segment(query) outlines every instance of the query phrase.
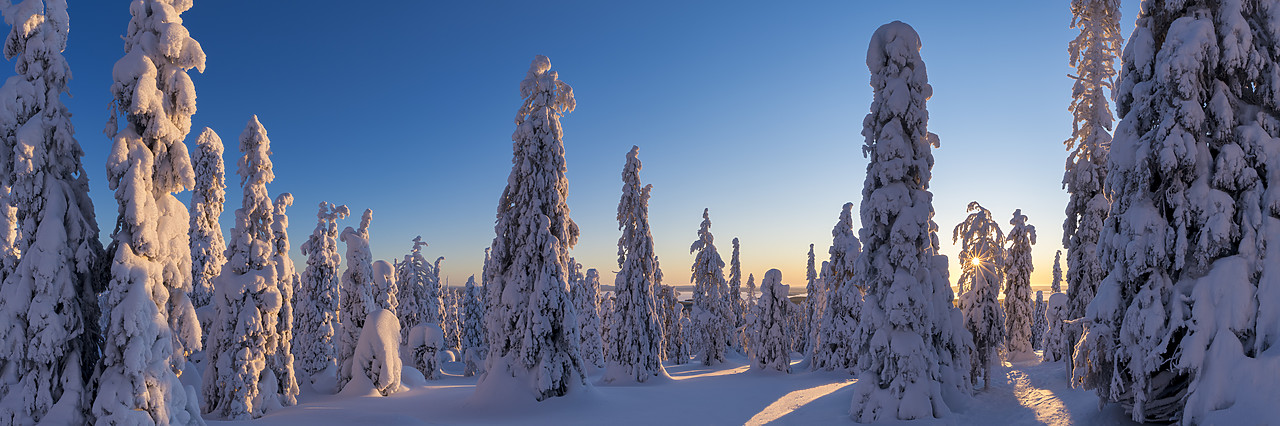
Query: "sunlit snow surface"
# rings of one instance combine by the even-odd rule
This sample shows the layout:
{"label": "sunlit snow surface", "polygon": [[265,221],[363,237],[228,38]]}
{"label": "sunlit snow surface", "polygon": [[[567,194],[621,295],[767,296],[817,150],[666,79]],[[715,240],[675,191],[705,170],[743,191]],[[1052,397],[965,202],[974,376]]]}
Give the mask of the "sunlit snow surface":
{"label": "sunlit snow surface", "polygon": [[[848,415],[852,392],[853,377],[838,372],[804,372],[788,374],[750,370],[746,358],[731,356],[726,364],[709,367],[696,363],[665,366],[673,380],[652,384],[617,386],[598,385],[601,371],[588,372],[595,389],[566,398],[552,398],[544,402],[502,403],[471,401],[476,377],[461,377],[462,363],[445,363],[445,378],[422,385],[406,383],[407,390],[388,397],[353,397],[320,395],[305,386],[298,406],[284,408],[252,422],[208,422],[212,425],[340,425],[507,424],[534,425],[720,425],[765,424],[784,425],[853,424]],[[1097,397],[1090,391],[1073,390],[1068,387],[1063,364],[1033,360],[995,367],[991,389],[976,395],[967,407],[954,407],[956,418],[910,424],[1004,425],[1135,425],[1117,405],[1107,405],[1099,412]]]}

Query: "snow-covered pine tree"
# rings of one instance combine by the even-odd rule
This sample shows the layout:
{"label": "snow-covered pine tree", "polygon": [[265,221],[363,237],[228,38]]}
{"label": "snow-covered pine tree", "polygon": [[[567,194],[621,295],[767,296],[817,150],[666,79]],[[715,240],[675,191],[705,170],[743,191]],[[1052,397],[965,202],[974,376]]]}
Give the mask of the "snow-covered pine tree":
{"label": "snow-covered pine tree", "polygon": [[403,261],[396,262],[397,281],[399,305],[396,311],[400,323],[402,327],[402,341],[407,342],[407,334],[413,327],[423,323],[432,322],[427,320],[429,309],[439,313],[441,301],[438,296],[433,298],[427,296],[427,289],[433,281],[432,265],[428,263],[421,253],[421,248],[429,245],[417,236],[413,239],[410,252],[404,256]]}
{"label": "snow-covered pine tree", "polygon": [[[218,135],[211,129],[205,128],[197,139],[196,148],[192,156],[193,168],[195,175],[195,185],[192,190],[190,209],[190,247],[192,258],[193,289],[190,296],[194,307],[198,309],[209,304],[213,294],[213,279],[220,274],[222,264],[226,262],[225,255],[226,245],[224,241],[219,219],[224,209],[226,184],[223,158],[224,146]],[[203,328],[210,324],[202,323]]]}
{"label": "snow-covered pine tree", "polygon": [[1017,208],[1010,221],[1011,227],[1006,239],[1008,245],[1004,262],[1005,274],[1005,295],[1003,306],[1005,317],[1005,347],[1011,359],[1027,358],[1032,356],[1031,338],[1032,313],[1030,276],[1034,269],[1031,246],[1036,243],[1035,227],[1027,223],[1027,217]]}
{"label": "snow-covered pine tree", "polygon": [[972,369],[972,378],[975,384],[978,379],[983,380],[983,389],[990,386],[990,370],[999,361],[999,354],[1005,343],[1005,316],[1003,308],[998,299],[1001,284],[1004,278],[1006,256],[1003,243],[1006,238],[988,210],[975,201],[969,204],[966,211],[970,213],[965,220],[953,229],[953,241],[961,242],[960,261],[962,274],[959,280],[968,284],[969,291],[961,296],[960,307],[964,314],[964,325],[972,335],[974,346]]}
{"label": "snow-covered pine tree", "polygon": [[301,286],[299,277],[292,259],[289,254],[290,246],[287,230],[289,225],[288,221],[287,210],[293,203],[292,193],[280,193],[274,201],[274,216],[272,226],[274,255],[272,262],[276,267],[281,304],[273,346],[269,340],[268,367],[274,374],[277,381],[276,388],[280,396],[280,404],[288,406],[297,404],[296,398],[300,392],[295,372],[295,358],[292,348],[294,308],[293,300],[296,290]]}
{"label": "snow-covered pine tree", "polygon": [[599,295],[599,274],[594,268],[587,270],[585,276],[580,285],[573,287],[571,291],[578,320],[580,340],[580,347],[584,361],[597,368],[604,368],[604,362],[603,341],[601,335],[601,321]]}
{"label": "snow-covered pine tree", "polygon": [[1081,29],[1079,35],[1068,44],[1071,65],[1076,68],[1070,108],[1074,116],[1072,136],[1064,142],[1069,152],[1062,184],[1069,194],[1063,230],[1063,244],[1068,250],[1068,294],[1071,301],[1067,316],[1071,318],[1082,317],[1107,269],[1099,263],[1098,246],[1101,231],[1108,216],[1109,201],[1104,193],[1103,185],[1107,178],[1106,166],[1113,120],[1106,93],[1114,89],[1115,70],[1114,63],[1120,53],[1122,38],[1119,26],[1120,0],[1071,0],[1072,27]]}
{"label": "snow-covered pine tree", "polygon": [[[694,346],[693,351],[697,359],[705,365],[724,362],[725,348],[731,332],[730,325],[725,321],[729,307],[725,302],[722,292],[726,291],[723,269],[725,265],[717,252],[710,229],[709,209],[704,209],[702,222],[698,233],[699,237],[691,246],[690,253],[696,253],[691,281],[694,285],[693,304],[691,316]],[[753,280],[748,283],[754,291],[754,284]]]}
{"label": "snow-covered pine tree", "polygon": [[337,354],[334,338],[339,326],[339,271],[340,259],[337,249],[338,228],[335,221],[348,217],[349,211],[345,205],[338,206],[322,201],[319,206],[317,227],[301,246],[301,253],[307,257],[307,265],[301,275],[298,291],[294,293],[295,321],[296,327],[292,346],[295,350],[297,366],[303,370],[304,377],[313,384],[317,383],[316,376],[331,369],[329,380],[336,380]]}
{"label": "snow-covered pine tree", "polygon": [[[1075,349],[1077,374],[1105,400],[1119,402],[1138,421],[1180,421],[1185,424],[1214,423],[1211,410],[1271,409],[1274,401],[1251,398],[1277,393],[1277,380],[1256,381],[1257,372],[1280,369],[1280,358],[1275,349],[1280,337],[1280,261],[1274,253],[1280,242],[1280,132],[1276,54],[1280,8],[1272,1],[1203,1],[1145,2],[1124,53],[1116,101],[1120,119],[1108,155],[1105,190],[1112,204],[1097,247],[1106,273],[1084,315],[1085,335]],[[1248,381],[1261,386],[1237,386]]]}
{"label": "snow-covered pine tree", "polygon": [[379,306],[375,300],[371,252],[369,248],[369,228],[372,218],[372,209],[365,209],[358,228],[345,227],[338,238],[346,244],[346,268],[341,275],[340,294],[340,311],[339,316],[342,326],[338,360],[339,364],[337,389],[343,389],[352,377],[352,360],[368,314]]}
{"label": "snow-covered pine tree", "polygon": [[867,56],[874,96],[862,133],[866,139],[862,152],[870,158],[862,197],[860,238],[863,248],[855,266],[855,281],[867,288],[852,343],[858,354],[859,379],[854,385],[850,416],[856,421],[865,422],[947,417],[950,411],[942,395],[968,394],[969,338],[952,303],[953,297],[948,278],[946,257],[938,254],[937,226],[932,220],[932,196],[928,188],[933,162],[931,148],[938,146],[937,136],[927,131],[926,101],[932,93],[919,51],[921,46],[918,34],[908,25],[896,21],[880,27],[872,37]]}
{"label": "snow-covered pine tree", "polygon": [[638,147],[634,145],[627,155],[622,174],[622,194],[617,211],[617,218],[622,234],[618,241],[618,264],[620,269],[615,278],[615,310],[618,326],[610,329],[610,339],[615,345],[606,360],[606,372],[601,382],[644,382],[655,376],[660,377],[667,375],[662,363],[663,332],[655,300],[656,271],[657,263],[648,221],[648,206],[652,185],[642,185],[639,175],[642,165],[638,157]]}
{"label": "snow-covered pine tree", "polygon": [[225,265],[214,283],[215,293],[211,303],[214,317],[208,339],[207,361],[203,379],[203,408],[206,414],[228,419],[247,419],[260,417],[270,410],[296,402],[297,385],[280,389],[279,384],[284,380],[293,381],[291,366],[287,367],[288,378],[278,378],[275,369],[282,360],[277,352],[287,336],[280,334],[284,302],[289,295],[281,293],[282,268],[275,263],[280,255],[275,226],[275,208],[265,186],[274,179],[270,153],[270,142],[265,131],[255,115],[249,121],[240,138],[239,148],[243,155],[239,161],[238,173],[243,190],[242,207],[235,211],[236,222],[229,234]]}
{"label": "snow-covered pine tree", "polygon": [[469,377],[481,371],[478,362],[481,362],[487,349],[487,344],[484,325],[484,318],[483,287],[476,283],[474,275],[468,278],[465,289],[463,320],[463,328],[462,349],[465,366],[464,375]]}
{"label": "snow-covered pine tree", "polygon": [[802,307],[803,313],[802,319],[799,323],[798,333],[794,338],[798,342],[796,350],[802,353],[811,353],[815,342],[810,339],[813,330],[817,330],[816,324],[821,320],[821,311],[816,311],[818,305],[814,297],[818,291],[819,286],[815,260],[814,244],[810,244],[807,263],[806,276],[806,298]]}
{"label": "snow-covered pine tree", "polygon": [[735,237],[732,241],[733,250],[731,255],[730,268],[728,278],[728,298],[730,302],[730,308],[734,318],[733,322],[732,341],[736,349],[742,349],[745,341],[742,331],[746,325],[744,318],[745,302],[742,297],[741,283],[742,279],[741,274],[739,238]]}
{"label": "snow-covered pine tree", "polygon": [[84,154],[75,136],[68,109],[60,98],[68,89],[70,69],[62,53],[66,46],[69,23],[65,0],[28,0],[4,7],[4,19],[12,28],[5,42],[4,57],[15,61],[15,73],[0,90],[0,140],[0,187],[12,192],[0,193],[4,235],[0,239],[0,295],[0,370],[4,371],[0,386],[0,424],[87,424],[94,389],[92,375],[100,352],[99,308],[95,294],[103,288],[99,275],[103,252],[81,158]]}
{"label": "snow-covered pine tree", "polygon": [[790,302],[787,296],[790,287],[781,283],[781,272],[775,268],[767,271],[761,285],[761,296],[758,303],[756,321],[752,328],[754,335],[752,347],[750,351],[753,368],[761,370],[774,370],[786,373],[790,373],[790,338],[786,324]]}
{"label": "snow-covered pine tree", "polygon": [[1057,293],[1061,292],[1061,285],[1063,281],[1063,272],[1061,268],[1061,257],[1062,251],[1058,250],[1055,255],[1054,265],[1052,274],[1053,280],[1051,284],[1051,293]]}
{"label": "snow-covered pine tree", "polygon": [[192,277],[187,208],[173,195],[194,186],[194,174],[185,143],[196,108],[196,93],[187,71],[193,68],[203,71],[206,58],[198,42],[191,38],[180,17],[194,2],[187,0],[135,0],[130,7],[131,19],[124,40],[126,54],[113,67],[111,114],[105,131],[114,140],[107,161],[108,182],[119,204],[119,215],[108,251],[112,261],[104,306],[111,316],[106,320],[98,389],[92,411],[99,424],[156,423],[183,424],[201,423],[196,390],[184,387],[177,379],[189,353],[201,349],[201,329],[189,296]]}
{"label": "snow-covered pine tree", "polygon": [[1061,361],[1071,355],[1071,349],[1065,323],[1069,300],[1067,295],[1063,293],[1052,293],[1046,304],[1045,320],[1047,324],[1047,329],[1044,335],[1042,344],[1043,348],[1043,360],[1052,362]]}
{"label": "snow-covered pine tree", "polygon": [[757,289],[754,278],[754,274],[749,274],[747,285],[747,295],[744,306],[744,315],[752,315],[757,306]]}
{"label": "snow-covered pine tree", "polygon": [[477,393],[491,387],[504,389],[516,383],[527,388],[538,401],[561,396],[586,385],[579,345],[578,327],[567,284],[569,249],[577,243],[578,227],[570,218],[566,199],[568,184],[560,118],[576,106],[571,86],[559,80],[547,56],[535,57],[520,87],[523,102],[517,113],[513,144],[512,170],[499,202],[490,262],[484,273],[490,309],[487,315],[490,350],[485,373],[477,383]]}
{"label": "snow-covered pine tree", "polygon": [[1043,350],[1043,343],[1045,332],[1047,328],[1047,322],[1045,317],[1046,313],[1046,306],[1042,291],[1037,291],[1032,315],[1033,317],[1031,340],[1033,350]]}
{"label": "snow-covered pine tree", "polygon": [[831,370],[840,369],[851,373],[855,371],[857,353],[851,345],[863,299],[863,285],[855,279],[856,264],[861,252],[861,243],[854,233],[852,215],[853,203],[845,203],[832,232],[833,241],[829,251],[829,258],[824,264],[824,282],[825,290],[822,295],[823,314],[819,326],[818,344],[814,353],[813,369]]}

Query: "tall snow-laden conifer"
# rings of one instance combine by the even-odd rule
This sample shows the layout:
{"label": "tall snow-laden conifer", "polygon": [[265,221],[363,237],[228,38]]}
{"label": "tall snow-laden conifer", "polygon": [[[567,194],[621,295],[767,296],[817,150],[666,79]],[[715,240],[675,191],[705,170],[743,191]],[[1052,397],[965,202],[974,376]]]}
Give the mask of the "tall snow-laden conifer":
{"label": "tall snow-laden conifer", "polygon": [[[1120,119],[1108,155],[1105,190],[1112,203],[1098,247],[1105,275],[1084,315],[1085,333],[1075,351],[1076,376],[1106,400],[1120,403],[1139,421],[1180,421],[1185,424],[1230,422],[1218,419],[1213,411],[1267,409],[1275,402],[1254,397],[1276,394],[1276,380],[1256,381],[1257,371],[1275,371],[1280,365],[1275,346],[1280,339],[1280,195],[1280,79],[1276,79],[1280,7],[1275,2],[1253,0],[1145,2],[1122,58],[1121,77],[1115,94]],[[1237,383],[1260,383],[1243,393]]]}
{"label": "tall snow-laden conifer", "polygon": [[860,242],[854,233],[852,215],[853,203],[846,203],[832,232],[832,244],[828,251],[829,257],[824,266],[824,282],[825,290],[821,302],[823,309],[818,341],[814,355],[813,368],[831,371],[837,369],[853,372],[857,355],[851,345],[863,299],[862,285],[855,279],[855,266],[861,251]]}
{"label": "tall snow-laden conifer", "polygon": [[294,294],[300,286],[300,279],[292,259],[289,254],[290,246],[287,230],[289,225],[288,221],[287,210],[293,203],[292,193],[280,193],[274,201],[274,219],[272,225],[274,256],[272,260],[277,272],[279,290],[281,297],[281,307],[278,314],[278,320],[273,347],[269,346],[268,367],[273,373],[277,381],[276,388],[282,405],[296,405],[299,389],[294,368],[295,357],[292,348],[292,342],[294,331]]}
{"label": "tall snow-laden conifer", "polygon": [[226,247],[219,219],[224,209],[226,188],[222,155],[224,148],[222,141],[212,129],[205,128],[197,139],[196,148],[192,156],[195,186],[192,190],[190,209],[190,248],[192,256],[192,268],[193,282],[191,296],[193,306],[198,309],[209,304],[214,293],[213,280],[220,273],[222,265],[226,262],[224,254]]}
{"label": "tall snow-laden conifer", "polygon": [[307,265],[301,275],[298,291],[294,293],[295,318],[296,330],[293,344],[298,365],[311,383],[316,383],[317,375],[332,368],[328,374],[336,374],[337,352],[334,341],[339,325],[339,271],[340,259],[337,249],[338,228],[335,221],[348,217],[349,211],[345,205],[336,206],[327,202],[321,202],[319,206],[317,226],[301,247],[301,253],[307,257]]}
{"label": "tall snow-laden conifer", "polygon": [[1033,319],[1031,331],[1031,342],[1033,350],[1043,350],[1043,345],[1044,335],[1048,324],[1045,317],[1047,307],[1043,295],[1043,291],[1036,291],[1036,297],[1032,314]]}
{"label": "tall snow-laden conifer", "polygon": [[657,263],[648,221],[648,202],[653,185],[642,185],[639,175],[642,165],[638,157],[638,147],[634,146],[627,155],[622,175],[623,185],[617,215],[621,236],[618,241],[618,264],[620,269],[615,278],[615,307],[618,326],[610,329],[614,349],[606,359],[607,370],[602,380],[606,383],[617,381],[646,382],[650,377],[667,375],[662,364],[663,329],[658,314],[655,294]]}
{"label": "tall snow-laden conifer", "polygon": [[789,286],[781,284],[781,272],[775,268],[767,271],[761,285],[761,296],[758,303],[756,320],[752,328],[754,335],[752,349],[750,350],[753,368],[761,370],[774,370],[786,373],[790,373],[790,338],[786,325],[790,302],[787,297]]}
{"label": "tall snow-laden conifer", "polygon": [[12,192],[0,193],[4,233],[0,241],[0,322],[0,370],[6,372],[0,382],[0,424],[87,424],[94,389],[91,377],[100,352],[99,308],[95,294],[103,287],[98,276],[103,251],[81,159],[83,155],[70,120],[71,114],[61,100],[72,74],[63,55],[70,25],[64,0],[27,0],[4,8],[4,21],[12,27],[5,42],[4,57],[15,61],[15,73],[0,90],[0,124],[0,186]]}
{"label": "tall snow-laden conifer", "polygon": [[999,353],[1005,345],[1005,312],[998,299],[1004,277],[1006,256],[1003,245],[1005,237],[989,211],[975,201],[968,204],[967,211],[971,213],[953,229],[953,241],[961,242],[960,261],[962,274],[959,281],[968,284],[969,291],[962,295],[959,305],[964,314],[964,325],[972,335],[974,346],[972,364],[973,380],[983,379],[984,389],[990,386],[990,369],[999,363]]}
{"label": "tall snow-laden conifer", "polygon": [[[275,408],[296,403],[297,386],[292,377],[292,366],[280,365],[287,360],[292,365],[292,356],[283,357],[278,351],[288,349],[282,323],[288,295],[282,292],[282,280],[288,280],[291,288],[293,278],[280,276],[283,271],[292,274],[291,265],[278,265],[280,246],[275,221],[275,208],[265,186],[275,178],[270,156],[270,143],[264,128],[254,115],[241,135],[239,147],[243,155],[237,164],[243,190],[242,207],[235,211],[236,221],[230,232],[224,267],[214,283],[215,292],[211,305],[214,311],[213,329],[208,332],[207,367],[204,372],[203,391],[205,413],[221,418],[234,419],[258,418]],[[289,377],[278,377],[277,369]],[[280,383],[289,382],[282,390]]]}
{"label": "tall snow-laden conifer", "polygon": [[178,379],[188,354],[201,348],[201,329],[189,296],[192,278],[188,211],[173,195],[194,186],[194,174],[184,140],[191,127],[191,116],[196,112],[196,93],[187,71],[193,68],[204,71],[205,54],[183,25],[180,15],[192,6],[191,0],[134,0],[130,5],[131,19],[124,37],[126,55],[115,63],[113,70],[111,113],[105,132],[114,140],[107,161],[107,176],[120,208],[109,251],[112,260],[105,306],[110,315],[106,322],[99,388],[92,411],[99,423],[201,423],[195,389],[184,389]]}
{"label": "tall snow-laden conifer", "polygon": [[421,240],[421,235],[413,238],[410,252],[404,256],[403,261],[395,262],[399,303],[396,311],[402,330],[402,340],[407,341],[407,335],[414,326],[426,323],[440,323],[439,318],[443,305],[433,270],[433,265],[427,261],[421,253],[421,248],[429,245]]}
{"label": "tall snow-laden conifer", "polygon": [[441,323],[444,333],[446,347],[457,352],[461,350],[462,329],[461,304],[462,295],[460,289],[447,286],[443,286],[443,304],[444,308]]}
{"label": "tall snow-laden conifer", "polygon": [[479,372],[480,365],[477,363],[484,357],[483,353],[487,351],[487,344],[484,323],[485,313],[483,299],[483,287],[477,284],[474,275],[469,277],[465,287],[465,291],[463,315],[463,332],[462,345],[463,359],[465,364],[464,375],[471,376]]}
{"label": "tall snow-laden conifer", "polygon": [[870,112],[863,121],[864,154],[870,158],[862,197],[860,239],[864,249],[856,262],[855,281],[867,288],[852,343],[858,354],[859,379],[854,386],[850,415],[855,421],[866,422],[946,417],[951,412],[942,396],[968,394],[969,335],[961,326],[960,314],[952,305],[953,295],[948,281],[946,256],[939,255],[929,182],[933,163],[932,148],[938,146],[938,137],[927,131],[928,114],[925,105],[932,92],[919,51],[921,46],[918,34],[905,23],[895,22],[882,26],[873,34],[867,57],[874,94]]}
{"label": "tall snow-laden conifer", "polygon": [[584,361],[597,368],[603,368],[605,364],[601,331],[601,321],[599,301],[599,275],[595,269],[588,269],[584,278],[579,285],[571,289],[580,330],[580,347]]}
{"label": "tall snow-laden conifer", "polygon": [[811,353],[814,342],[810,337],[810,331],[818,328],[816,324],[821,319],[821,311],[816,311],[818,305],[815,301],[815,295],[818,291],[819,285],[815,261],[814,244],[810,244],[808,255],[806,274],[806,295],[805,302],[802,308],[803,315],[799,325],[798,335],[793,337],[799,342],[796,349],[802,353]]}
{"label": "tall snow-laden conifer", "polygon": [[690,253],[695,253],[695,260],[692,269],[693,273],[691,280],[694,285],[692,320],[692,338],[695,344],[694,353],[697,359],[705,365],[724,362],[725,350],[732,330],[725,320],[730,309],[723,294],[726,290],[723,268],[725,266],[714,245],[714,238],[710,230],[709,209],[704,209],[702,222],[698,232],[699,238],[691,246]]}
{"label": "tall snow-laden conifer", "polygon": [[346,268],[340,277],[340,311],[339,316],[342,326],[338,360],[339,366],[337,388],[342,389],[352,378],[352,360],[367,316],[381,307],[375,299],[375,284],[373,279],[372,256],[369,247],[369,229],[372,219],[372,209],[366,209],[362,215],[359,228],[346,227],[338,237],[346,244]]}
{"label": "tall snow-laden conifer", "polygon": [[1036,241],[1035,227],[1027,223],[1027,218],[1019,209],[1014,212],[1010,223],[1011,227],[1006,239],[1008,245],[1004,262],[1005,274],[1005,296],[1003,304],[1005,316],[1005,346],[1011,359],[1031,356],[1031,328],[1033,320],[1032,313],[1030,276],[1034,269],[1031,250]]}
{"label": "tall snow-laden conifer", "polygon": [[739,238],[735,237],[732,241],[733,250],[731,254],[730,269],[728,277],[728,298],[730,302],[730,308],[734,317],[733,324],[734,330],[731,331],[733,344],[735,346],[740,347],[744,344],[744,340],[739,330],[744,329],[746,324],[744,318],[745,306],[745,302],[742,297],[741,283],[742,279],[741,274]]}
{"label": "tall snow-laden conifer", "polygon": [[1106,165],[1111,136],[1113,117],[1108,101],[1108,92],[1114,89],[1115,70],[1114,63],[1120,52],[1122,41],[1119,26],[1119,0],[1071,0],[1072,27],[1081,29],[1079,35],[1068,44],[1071,65],[1076,68],[1070,108],[1074,116],[1072,136],[1064,142],[1069,152],[1062,186],[1070,193],[1063,228],[1063,244],[1067,249],[1069,306],[1067,317],[1081,318],[1107,268],[1099,263],[1098,248],[1100,234],[1108,216],[1109,202],[1102,187],[1107,177]]}
{"label": "tall snow-laden conifer", "polygon": [[1059,250],[1055,253],[1055,257],[1052,275],[1051,292],[1053,293],[1057,293],[1061,292],[1061,285],[1063,281],[1063,272],[1061,268],[1061,250]]}
{"label": "tall snow-laden conifer", "polygon": [[561,396],[586,385],[579,345],[578,327],[568,288],[568,250],[577,243],[578,227],[569,217],[563,135],[559,120],[562,115],[573,111],[576,105],[571,86],[559,80],[547,57],[539,55],[533,61],[519,89],[524,100],[517,112],[513,139],[513,166],[505,189],[499,201],[490,261],[484,275],[489,299],[488,326],[490,348],[486,371],[477,384],[477,392],[512,386],[513,379],[538,401]]}

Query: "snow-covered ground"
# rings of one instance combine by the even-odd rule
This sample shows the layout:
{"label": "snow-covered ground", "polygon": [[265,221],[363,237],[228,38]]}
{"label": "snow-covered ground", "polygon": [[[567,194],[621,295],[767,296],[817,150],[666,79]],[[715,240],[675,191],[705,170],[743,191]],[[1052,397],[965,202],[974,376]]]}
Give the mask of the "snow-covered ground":
{"label": "snow-covered ground", "polygon": [[[745,358],[731,356],[727,363],[712,367],[692,364],[665,367],[672,378],[639,385],[617,386],[599,385],[600,370],[590,373],[594,389],[574,396],[513,405],[471,400],[476,377],[461,377],[462,363],[446,363],[445,378],[427,383],[406,367],[405,382],[408,389],[388,397],[354,397],[317,394],[306,386],[297,406],[283,408],[255,421],[237,422],[209,421],[210,425],[313,425],[336,424],[392,425],[449,424],[596,425],[710,425],[767,424],[790,425],[853,424],[848,415],[854,379],[847,374],[824,372],[786,373],[751,371]],[[1134,425],[1120,407],[1113,404],[1099,410],[1097,397],[1091,392],[1070,389],[1067,385],[1063,362],[1043,363],[1038,360],[1000,366],[993,373],[992,387],[978,392],[967,407],[954,407],[958,412],[953,419],[923,424],[994,425],[1080,424],[1095,425]]]}

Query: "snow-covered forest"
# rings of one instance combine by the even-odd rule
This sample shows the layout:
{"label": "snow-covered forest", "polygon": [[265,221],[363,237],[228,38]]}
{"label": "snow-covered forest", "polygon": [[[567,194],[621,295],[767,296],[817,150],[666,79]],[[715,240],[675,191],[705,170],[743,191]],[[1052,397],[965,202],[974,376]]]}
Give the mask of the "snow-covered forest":
{"label": "snow-covered forest", "polygon": [[[1061,130],[1061,139],[1021,143],[1052,145],[1055,162],[1032,166],[1052,171],[1060,216],[1040,217],[1032,194],[938,185],[949,136],[935,134],[937,117],[959,112],[930,106],[947,79],[929,72],[931,34],[898,19],[855,28],[859,52],[829,51],[825,55],[851,57],[867,78],[854,86],[870,101],[834,124],[859,133],[843,135],[838,179],[805,183],[840,199],[800,216],[782,216],[763,182],[792,172],[777,145],[735,145],[734,150],[760,150],[779,159],[758,169],[735,165],[735,187],[715,186],[716,158],[689,144],[686,158],[648,154],[647,145],[574,139],[575,126],[587,120],[619,124],[621,134],[684,114],[613,118],[591,90],[574,92],[577,80],[599,88],[591,67],[562,66],[541,53],[521,57],[528,68],[502,67],[508,104],[480,107],[469,99],[413,99],[490,112],[512,144],[500,158],[508,175],[479,176],[474,169],[424,184],[415,176],[490,150],[432,137],[433,120],[309,120],[326,131],[413,126],[431,154],[415,158],[397,180],[380,181],[395,162],[365,152],[409,142],[368,138],[340,141],[346,152],[293,154],[327,146],[287,131],[269,136],[270,115],[247,114],[233,151],[201,115],[202,80],[228,51],[259,49],[263,44],[227,41],[183,20],[203,13],[194,0],[132,0],[118,4],[121,49],[98,70],[68,61],[78,42],[70,24],[84,18],[65,0],[4,0],[5,58],[14,67],[0,94],[0,425],[633,424],[1280,424],[1280,201],[1280,0],[1142,0],[1131,33],[1121,33],[1121,0],[1063,0],[1069,42],[1035,47],[1062,51],[1071,90],[1040,95],[999,88],[1011,103],[1037,96],[1060,100],[1072,118],[1033,124]],[[405,96],[406,78],[474,88],[382,57],[339,85],[323,108],[398,111],[394,103],[358,105],[363,93]],[[456,213],[481,218],[493,229],[467,234],[468,251],[434,248],[432,235],[449,235],[458,225],[426,220],[440,210],[461,210],[449,187],[463,180],[499,181],[483,210]],[[973,147],[963,173],[1020,182],[1015,166],[1035,159]],[[72,104],[72,75],[101,76],[109,100],[99,111]],[[766,213],[768,226],[741,227],[743,212],[709,200],[722,192]],[[781,78],[744,84],[752,108],[774,109],[764,85],[790,85]],[[780,249],[772,234],[798,234],[796,222],[818,223],[807,245]],[[573,157],[610,170],[608,183],[575,181]],[[677,238],[661,231],[672,198],[704,204],[679,212]],[[369,193],[417,208],[410,231],[401,214],[367,202]],[[101,117],[105,138],[77,131],[72,118]],[[608,201],[581,196],[578,187],[608,186]],[[554,55],[560,40],[518,40]],[[576,158],[574,152],[604,146],[609,155]],[[252,67],[233,66],[245,81],[262,78]],[[570,209],[584,197],[609,209]],[[285,177],[309,172],[321,177],[303,183]],[[346,21],[344,43],[361,34]],[[979,68],[985,51],[963,56]],[[105,146],[105,155],[90,155],[89,143]]]}

